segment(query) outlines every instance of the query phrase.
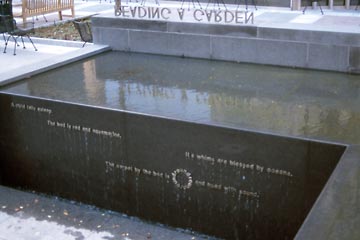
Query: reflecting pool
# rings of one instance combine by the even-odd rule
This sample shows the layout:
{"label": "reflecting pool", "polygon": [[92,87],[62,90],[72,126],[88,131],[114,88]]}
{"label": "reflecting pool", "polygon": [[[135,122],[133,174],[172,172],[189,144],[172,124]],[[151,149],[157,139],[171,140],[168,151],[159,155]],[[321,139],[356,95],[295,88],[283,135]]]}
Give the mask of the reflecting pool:
{"label": "reflecting pool", "polygon": [[225,62],[120,52],[109,52],[61,68],[37,75],[23,81],[1,88],[2,91],[110,108],[197,122],[268,132],[284,135],[304,137],[354,144],[360,144],[360,81],[359,76],[337,73]]}

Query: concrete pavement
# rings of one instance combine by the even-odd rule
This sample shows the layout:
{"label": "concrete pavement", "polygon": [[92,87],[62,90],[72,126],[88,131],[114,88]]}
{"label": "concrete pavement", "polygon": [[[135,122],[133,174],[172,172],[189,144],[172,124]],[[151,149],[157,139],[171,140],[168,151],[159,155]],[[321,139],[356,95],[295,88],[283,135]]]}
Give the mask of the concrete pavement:
{"label": "concrete pavement", "polygon": [[109,211],[98,209],[91,206],[77,203],[69,201],[28,192],[24,192],[6,187],[0,186],[0,240],[80,240],[84,239],[97,240],[103,239],[126,240],[147,240],[151,239],[168,240],[195,240],[208,239],[206,237],[155,224],[151,224],[135,218],[131,218],[125,215]]}
{"label": "concrete pavement", "polygon": [[2,86],[12,82],[31,77],[31,76],[69,63],[81,59],[109,50],[108,46],[88,44],[82,49],[82,42],[77,42],[58,40],[52,40],[37,38],[31,38],[35,43],[37,50],[37,52],[29,42],[25,42],[26,49],[23,49],[22,45],[18,46],[16,51],[16,55],[13,55],[14,51],[14,42],[9,42],[6,53],[3,53],[4,47],[4,41],[0,39],[0,67],[0,86]]}

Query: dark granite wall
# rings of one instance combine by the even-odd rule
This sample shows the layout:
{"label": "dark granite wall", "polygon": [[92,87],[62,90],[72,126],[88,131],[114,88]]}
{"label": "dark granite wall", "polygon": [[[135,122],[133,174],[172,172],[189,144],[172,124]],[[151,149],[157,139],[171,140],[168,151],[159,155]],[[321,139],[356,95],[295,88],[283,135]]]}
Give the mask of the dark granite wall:
{"label": "dark granite wall", "polygon": [[0,172],[4,185],[38,191],[71,199],[178,227],[188,228],[208,234],[230,239],[284,239],[293,238],[342,154],[345,147],[335,145],[200,124],[100,108],[12,95],[1,93],[0,98],[1,117]]}

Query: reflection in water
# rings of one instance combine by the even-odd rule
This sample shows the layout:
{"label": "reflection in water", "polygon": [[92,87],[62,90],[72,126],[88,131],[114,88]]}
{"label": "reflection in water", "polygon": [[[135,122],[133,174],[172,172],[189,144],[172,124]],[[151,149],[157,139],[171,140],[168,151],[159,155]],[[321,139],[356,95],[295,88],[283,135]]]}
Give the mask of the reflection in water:
{"label": "reflection in water", "polygon": [[253,65],[149,55],[111,52],[34,77],[30,80],[11,85],[3,89],[8,92],[19,93],[86,104],[102,106],[180,119],[235,127],[255,129],[270,132],[352,143],[360,143],[360,131],[357,125],[360,121],[360,83],[357,76],[343,74]]}
{"label": "reflection in water", "polygon": [[106,98],[106,91],[104,91],[105,87],[104,85],[104,81],[101,80],[96,78],[96,73],[95,62],[93,61],[88,61],[83,63],[83,80],[86,96],[90,101],[95,102],[103,102]]}

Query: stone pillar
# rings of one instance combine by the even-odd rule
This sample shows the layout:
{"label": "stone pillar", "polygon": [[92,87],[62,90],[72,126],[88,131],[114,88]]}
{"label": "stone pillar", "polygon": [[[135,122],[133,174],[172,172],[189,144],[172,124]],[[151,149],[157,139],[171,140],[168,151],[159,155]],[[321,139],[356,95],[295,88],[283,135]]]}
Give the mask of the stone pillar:
{"label": "stone pillar", "polygon": [[329,9],[333,9],[333,0],[329,0],[329,7],[328,5]]}
{"label": "stone pillar", "polygon": [[345,7],[346,9],[350,9],[350,0],[345,0]]}
{"label": "stone pillar", "polygon": [[301,0],[291,0],[291,10],[301,10]]}
{"label": "stone pillar", "polygon": [[121,0],[115,0],[115,4],[114,8],[115,12],[115,16],[119,16],[121,13]]}

